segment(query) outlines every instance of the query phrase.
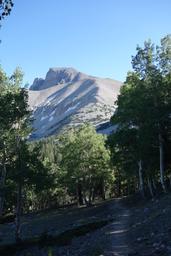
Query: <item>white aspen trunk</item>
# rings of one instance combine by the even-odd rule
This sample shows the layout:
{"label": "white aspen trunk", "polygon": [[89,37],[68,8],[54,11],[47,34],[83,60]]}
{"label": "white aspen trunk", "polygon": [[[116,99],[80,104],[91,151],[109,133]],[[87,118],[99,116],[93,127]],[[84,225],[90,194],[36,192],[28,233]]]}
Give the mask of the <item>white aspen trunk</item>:
{"label": "white aspen trunk", "polygon": [[154,197],[154,195],[152,185],[151,180],[148,176],[147,181],[148,185],[151,196]]}
{"label": "white aspen trunk", "polygon": [[86,192],[83,188],[83,203],[87,206],[88,205],[88,201],[86,193]]}
{"label": "white aspen trunk", "polygon": [[162,187],[163,191],[166,192],[166,189],[164,179],[164,150],[163,139],[161,133],[159,133],[159,145],[160,161],[160,180]]}
{"label": "white aspen trunk", "polygon": [[139,175],[139,189],[141,193],[142,197],[144,197],[144,185],[143,181],[142,168],[142,160],[140,160],[139,162],[138,160],[139,171],[138,169]]}

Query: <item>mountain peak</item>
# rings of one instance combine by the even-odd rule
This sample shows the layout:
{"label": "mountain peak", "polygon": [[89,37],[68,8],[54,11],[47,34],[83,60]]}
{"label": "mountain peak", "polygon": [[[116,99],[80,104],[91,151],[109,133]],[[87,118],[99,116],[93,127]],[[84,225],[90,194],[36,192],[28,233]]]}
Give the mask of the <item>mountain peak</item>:
{"label": "mountain peak", "polygon": [[46,89],[53,86],[60,84],[72,83],[77,81],[83,77],[86,76],[72,67],[52,67],[54,68],[49,68],[49,69],[46,75],[45,79],[40,78],[36,78],[30,88],[30,90],[41,90]]}
{"label": "mountain peak", "polygon": [[[59,133],[73,126],[78,126],[83,123],[90,123],[99,128],[98,131],[102,129],[100,125],[105,123],[105,129],[110,130],[113,128],[106,126],[106,125],[114,111],[114,102],[116,99],[122,83],[111,79],[99,78],[84,74],[72,68],[50,68],[47,73],[45,79],[41,79],[39,78],[35,79],[33,84],[29,91],[29,103],[30,107],[33,111],[34,120],[33,125],[34,131],[31,138],[36,139]],[[103,124],[102,128],[104,128]]]}
{"label": "mountain peak", "polygon": [[50,66],[49,71],[56,72],[63,72],[74,73],[72,72],[78,73],[78,72],[75,68],[71,67],[51,67]]}

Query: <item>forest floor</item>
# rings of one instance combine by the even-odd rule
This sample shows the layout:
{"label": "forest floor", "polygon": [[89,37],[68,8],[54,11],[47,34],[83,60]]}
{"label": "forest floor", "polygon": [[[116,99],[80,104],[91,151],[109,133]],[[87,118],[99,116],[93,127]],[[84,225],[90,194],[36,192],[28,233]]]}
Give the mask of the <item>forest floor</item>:
{"label": "forest floor", "polygon": [[[112,255],[127,255],[128,248],[125,240],[126,236],[125,234],[129,216],[128,211],[122,203],[120,199],[115,199],[100,203],[90,207],[62,209],[55,210],[44,213],[34,214],[28,215],[22,218],[22,223],[21,232],[23,240],[35,239],[42,236],[45,240],[51,236],[59,238],[59,234],[63,234],[63,239],[62,244],[58,243],[60,239],[56,239],[58,245],[55,244],[47,245],[46,242],[42,245],[42,243],[37,245],[31,246],[25,248],[21,250],[17,250],[14,254],[9,250],[11,245],[14,245],[14,233],[15,227],[13,223],[11,223],[0,225],[0,248],[7,244],[10,245],[4,249],[6,250],[0,251],[1,256],[9,255],[30,256],[45,256],[78,255],[82,256]],[[72,237],[68,241],[68,235]]]}
{"label": "forest floor", "polygon": [[136,204],[134,200],[125,200],[125,206],[129,209],[130,213],[128,233],[127,232],[129,247],[133,249],[134,254],[130,255],[145,256],[171,256],[171,193],[156,198],[144,201],[141,200],[136,202]]}
{"label": "forest floor", "polygon": [[[152,200],[144,201],[140,200],[136,201],[128,198],[111,200],[89,207],[74,208],[53,210],[48,212],[25,216],[22,220],[22,235],[23,239],[31,239],[42,236],[44,243],[35,244],[25,248],[18,250],[14,254],[8,251],[8,249],[4,251],[0,251],[0,256],[12,255],[21,256],[65,256],[69,255],[76,256],[137,256],[171,256],[171,194],[166,195]],[[14,223],[0,225],[0,248],[5,244],[10,244],[14,243]],[[52,243],[47,244],[46,237],[48,239],[52,236],[58,238]],[[62,240],[63,244],[59,244],[59,235],[62,234]]]}

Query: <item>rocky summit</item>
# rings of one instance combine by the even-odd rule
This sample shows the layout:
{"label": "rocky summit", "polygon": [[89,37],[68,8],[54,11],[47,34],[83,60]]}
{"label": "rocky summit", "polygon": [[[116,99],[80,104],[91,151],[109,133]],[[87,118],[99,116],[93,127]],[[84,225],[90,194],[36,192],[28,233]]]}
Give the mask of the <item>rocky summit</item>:
{"label": "rocky summit", "polygon": [[29,105],[33,112],[33,128],[34,130],[31,136],[31,139],[38,139],[58,133],[70,127],[77,126],[87,122],[93,124],[99,132],[108,133],[113,129],[109,124],[110,118],[114,111],[114,102],[116,99],[122,83],[121,82],[106,78],[100,78],[84,74],[72,68],[50,68],[46,75],[45,79],[39,78],[35,79],[29,90]]}

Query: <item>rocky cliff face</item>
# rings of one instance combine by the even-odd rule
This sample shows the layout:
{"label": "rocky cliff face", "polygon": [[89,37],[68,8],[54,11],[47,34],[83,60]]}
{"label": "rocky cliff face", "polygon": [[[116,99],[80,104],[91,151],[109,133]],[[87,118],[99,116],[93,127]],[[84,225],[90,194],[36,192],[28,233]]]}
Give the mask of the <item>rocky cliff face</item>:
{"label": "rocky cliff face", "polygon": [[34,131],[32,135],[32,139],[37,139],[55,134],[60,132],[63,130],[73,126],[79,125],[85,122],[89,122],[98,127],[99,132],[102,124],[108,122],[114,111],[114,102],[119,92],[121,82],[109,79],[104,79],[86,75],[71,68],[50,68],[45,79],[39,78],[35,79],[29,91],[29,104],[33,112],[34,121],[33,124]]}

